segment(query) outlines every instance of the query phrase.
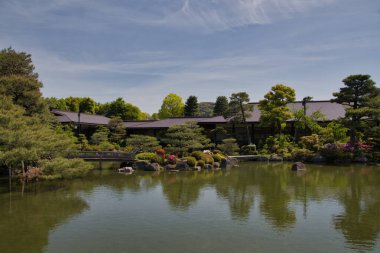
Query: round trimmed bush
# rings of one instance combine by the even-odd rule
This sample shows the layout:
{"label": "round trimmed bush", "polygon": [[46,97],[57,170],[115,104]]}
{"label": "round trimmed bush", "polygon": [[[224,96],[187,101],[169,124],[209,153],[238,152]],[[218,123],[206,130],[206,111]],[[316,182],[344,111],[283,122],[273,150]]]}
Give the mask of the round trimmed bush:
{"label": "round trimmed bush", "polygon": [[150,161],[151,159],[155,159],[157,155],[155,153],[147,152],[142,152],[144,153],[140,153],[135,156],[136,159],[139,160],[148,160]]}
{"label": "round trimmed bush", "polygon": [[191,167],[195,167],[197,163],[197,160],[193,157],[186,157],[182,159],[185,160],[186,160],[187,164]]}
{"label": "round trimmed bush", "polygon": [[202,169],[205,165],[205,162],[202,160],[198,160],[197,162],[197,166],[201,167]]}

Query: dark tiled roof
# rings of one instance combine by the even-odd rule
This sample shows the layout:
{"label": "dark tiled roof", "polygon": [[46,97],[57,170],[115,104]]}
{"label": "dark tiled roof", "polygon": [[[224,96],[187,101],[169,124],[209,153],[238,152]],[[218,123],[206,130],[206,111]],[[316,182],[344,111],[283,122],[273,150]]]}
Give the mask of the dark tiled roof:
{"label": "dark tiled roof", "polygon": [[[132,129],[142,129],[163,128],[167,128],[173,125],[179,125],[189,121],[195,121],[200,124],[204,124],[225,123],[226,121],[221,115],[216,117],[201,117],[189,118],[185,117],[179,118],[170,118],[161,120],[153,121],[144,121],[126,122],[126,127]],[[339,118],[344,116],[345,112],[345,108],[342,104],[333,103],[329,101],[311,101],[307,103],[307,114],[310,115],[314,112],[319,110],[325,117],[326,121],[336,120]],[[247,119],[247,121],[252,123],[259,122],[260,118],[260,111],[258,107],[258,103],[253,103],[253,110],[250,115]],[[293,112],[298,110],[303,109],[302,102],[294,102],[287,105]]]}
{"label": "dark tiled roof", "polygon": [[[94,115],[82,113],[80,115],[80,122],[81,124],[102,125],[108,125],[110,118],[104,116],[98,115]],[[78,113],[76,112],[72,112],[53,109],[52,112],[56,115],[59,122],[64,123],[77,123],[78,121]]]}

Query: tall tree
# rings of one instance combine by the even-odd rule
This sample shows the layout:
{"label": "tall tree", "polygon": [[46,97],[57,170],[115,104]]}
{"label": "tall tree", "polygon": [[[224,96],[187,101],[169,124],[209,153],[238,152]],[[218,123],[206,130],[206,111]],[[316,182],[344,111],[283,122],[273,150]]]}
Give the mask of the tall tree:
{"label": "tall tree", "polygon": [[247,103],[250,101],[249,95],[245,92],[241,92],[237,93],[233,93],[230,98],[230,101],[228,107],[227,115],[224,115],[231,119],[232,121],[245,124],[247,140],[248,144],[252,144],[251,137],[249,129],[249,127],[246,120],[250,115],[252,113],[250,113],[253,109],[253,105]]}
{"label": "tall tree", "polygon": [[31,114],[45,112],[47,108],[41,94],[40,89],[42,87],[42,83],[38,81],[38,74],[34,72],[34,65],[32,64],[31,55],[23,52],[17,52],[11,48],[0,50],[0,95],[7,96],[11,98],[14,103],[23,107],[26,109],[26,113]]}
{"label": "tall tree", "polygon": [[4,49],[0,51],[0,76],[4,77],[5,76],[21,76],[28,77],[36,79],[38,78],[38,74],[34,72],[35,67],[32,62],[31,55],[24,52],[17,52],[11,48]]}
{"label": "tall tree", "polygon": [[227,97],[223,96],[218,96],[216,100],[215,106],[213,111],[213,115],[216,116],[222,116],[226,114],[228,110],[228,101]]}
{"label": "tall tree", "polygon": [[125,121],[128,120],[141,120],[145,119],[143,114],[139,108],[129,103],[126,103],[123,98],[118,98],[114,101],[110,102],[110,103],[105,105],[103,109],[104,110],[104,114],[108,117],[118,117]]}
{"label": "tall tree", "polygon": [[197,97],[190,95],[186,101],[184,108],[184,116],[190,116],[188,117],[198,116],[199,114],[199,106]]}
{"label": "tall tree", "polygon": [[274,126],[278,133],[281,134],[282,130],[286,125],[286,120],[291,119],[293,115],[289,108],[287,104],[295,101],[295,91],[293,88],[286,86],[282,84],[278,84],[273,86],[269,92],[265,95],[263,100],[259,101],[259,107],[261,111],[261,115],[260,120],[263,125],[267,125]]}
{"label": "tall tree", "polygon": [[357,141],[357,129],[361,119],[370,116],[373,112],[373,108],[369,108],[369,102],[373,99],[380,94],[380,89],[375,86],[375,82],[372,80],[370,75],[362,75],[351,75],[347,77],[343,80],[344,87],[340,88],[340,91],[332,94],[336,98],[331,100],[333,101],[347,106],[346,113],[346,118],[350,120],[350,142],[355,144]]}
{"label": "tall tree", "polygon": [[199,116],[205,117],[209,117],[213,116],[213,111],[215,104],[214,102],[199,102]]}
{"label": "tall tree", "polygon": [[184,112],[184,106],[182,98],[176,94],[172,93],[169,93],[164,99],[158,114],[160,119],[163,119],[171,117],[178,117],[183,116]]}

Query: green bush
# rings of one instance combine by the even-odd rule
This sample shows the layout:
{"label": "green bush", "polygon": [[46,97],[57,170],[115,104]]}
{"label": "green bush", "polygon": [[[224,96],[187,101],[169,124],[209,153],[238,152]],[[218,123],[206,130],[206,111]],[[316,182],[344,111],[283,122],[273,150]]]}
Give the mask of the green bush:
{"label": "green bush", "polygon": [[256,149],[256,145],[254,144],[249,144],[251,145],[246,145],[241,147],[241,151],[240,153],[244,155],[257,155],[258,153]]}
{"label": "green bush", "polygon": [[202,169],[205,165],[205,162],[202,160],[198,160],[197,162],[197,166],[201,167]]}
{"label": "green bush", "polygon": [[192,157],[185,157],[181,160],[186,160],[187,164],[191,167],[195,167],[197,163],[197,162],[196,158]]}
{"label": "green bush", "polygon": [[41,167],[43,174],[40,178],[47,179],[65,179],[79,177],[83,176],[88,173],[89,170],[93,169],[93,164],[88,163],[81,159],[75,159],[57,158],[52,160],[45,160],[41,162]]}
{"label": "green bush", "polygon": [[351,161],[353,157],[352,153],[344,149],[341,145],[333,144],[326,144],[323,148],[322,147],[321,154],[326,160],[326,162],[339,164],[340,163],[347,163]]}
{"label": "green bush", "polygon": [[315,155],[315,153],[310,150],[306,149],[297,149],[292,152],[292,157],[294,161],[299,161],[303,162],[306,161],[311,161],[312,159]]}
{"label": "green bush", "polygon": [[309,136],[302,136],[299,143],[302,148],[310,150],[317,152],[323,147],[323,143],[320,136],[316,134],[313,134]]}
{"label": "green bush", "polygon": [[213,161],[216,162],[220,163],[224,157],[221,157],[223,156],[216,154],[218,155],[214,155],[211,157],[215,160]]}
{"label": "green bush", "polygon": [[198,160],[202,160],[206,163],[204,164],[213,164],[214,162],[213,156],[210,155],[202,152],[203,151],[195,151],[193,152],[192,152],[191,156],[195,157],[197,161]]}
{"label": "green bush", "polygon": [[142,152],[144,153],[140,153],[135,156],[136,159],[139,160],[146,160],[150,161],[151,159],[155,159],[157,155],[155,153],[147,152]]}
{"label": "green bush", "polygon": [[225,139],[221,142],[223,142],[223,144],[219,144],[218,147],[219,149],[223,151],[223,153],[227,154],[228,155],[237,155],[240,149],[236,142],[236,139],[232,138],[227,138],[229,139]]}

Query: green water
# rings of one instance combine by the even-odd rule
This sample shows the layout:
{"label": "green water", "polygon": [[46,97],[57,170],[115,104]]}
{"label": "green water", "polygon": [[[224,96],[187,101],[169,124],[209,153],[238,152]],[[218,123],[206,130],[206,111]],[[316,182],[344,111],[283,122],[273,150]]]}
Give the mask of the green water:
{"label": "green water", "polygon": [[225,171],[176,173],[149,173],[139,172],[133,175],[124,175],[105,170],[80,180],[49,182],[25,185],[14,184],[10,193],[7,179],[0,181],[0,252],[55,252],[129,252],[133,253],[210,252],[261,252],[380,252],[380,167],[353,166],[349,167],[337,167],[308,165],[305,173],[290,172],[290,164],[242,163],[240,167]]}

